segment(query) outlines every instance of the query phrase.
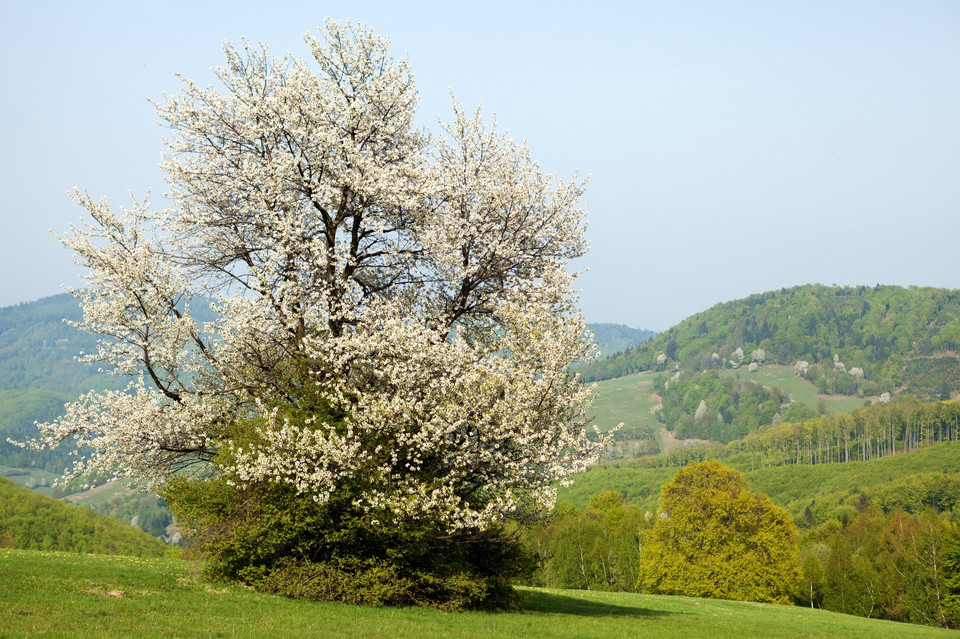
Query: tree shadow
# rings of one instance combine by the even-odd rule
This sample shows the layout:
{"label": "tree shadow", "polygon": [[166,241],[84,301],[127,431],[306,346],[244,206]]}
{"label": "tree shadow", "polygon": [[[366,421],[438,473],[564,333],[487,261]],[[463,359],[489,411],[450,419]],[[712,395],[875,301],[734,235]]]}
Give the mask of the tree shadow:
{"label": "tree shadow", "polygon": [[540,591],[528,591],[522,605],[522,611],[573,615],[589,617],[632,617],[651,618],[671,616],[681,613],[647,609],[637,606],[624,606],[592,601],[570,596]]}

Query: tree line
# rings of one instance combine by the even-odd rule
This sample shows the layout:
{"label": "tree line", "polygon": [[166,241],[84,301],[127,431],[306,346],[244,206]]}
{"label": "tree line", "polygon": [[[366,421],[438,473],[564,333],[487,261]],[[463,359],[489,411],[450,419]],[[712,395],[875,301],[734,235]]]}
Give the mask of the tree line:
{"label": "tree line", "polygon": [[960,401],[923,402],[908,396],[855,409],[849,413],[826,414],[801,421],[784,423],[755,430],[725,444],[715,443],[677,448],[659,455],[635,460],[638,465],[652,467],[681,466],[712,457],[724,459],[743,454],[747,455],[750,468],[791,464],[825,464],[867,460],[915,450],[938,443],[960,441]]}
{"label": "tree line", "polygon": [[897,508],[887,512],[867,502],[800,535],[791,517],[761,494],[749,492],[741,474],[714,461],[695,462],[679,470],[673,480],[664,485],[659,508],[654,513],[626,504],[618,491],[603,491],[593,496],[584,511],[562,503],[547,522],[524,532],[524,542],[539,562],[530,584],[546,587],[641,592],[789,603],[875,618],[946,627],[960,627],[960,527],[931,508],[914,515]]}

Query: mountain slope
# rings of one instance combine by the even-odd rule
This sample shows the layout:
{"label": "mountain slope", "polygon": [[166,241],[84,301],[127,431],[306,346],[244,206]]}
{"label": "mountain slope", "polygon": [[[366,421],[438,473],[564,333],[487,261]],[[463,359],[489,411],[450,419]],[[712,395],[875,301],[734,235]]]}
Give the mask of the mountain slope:
{"label": "mountain slope", "polygon": [[119,381],[98,373],[98,366],[78,362],[75,358],[81,352],[96,352],[96,338],[75,328],[66,321],[79,321],[82,316],[77,300],[71,295],[65,293],[28,303],[0,308],[0,390],[35,388],[74,396],[96,389],[119,387]]}
{"label": "mountain slope", "polygon": [[15,548],[29,550],[52,550],[100,554],[113,554],[148,557],[161,557],[166,551],[165,544],[132,526],[101,515],[97,515],[85,508],[69,505],[55,499],[18,487],[5,478],[0,478],[0,547]]}
{"label": "mountain slope", "polygon": [[604,323],[593,323],[588,326],[593,333],[593,338],[600,352],[600,357],[606,358],[650,340],[657,334],[653,331],[632,328],[622,324]]}
{"label": "mountain slope", "polygon": [[[616,356],[593,363],[579,371],[586,380],[601,380],[647,370],[671,370],[677,365],[685,372],[749,364],[755,351],[761,351],[768,363],[791,365],[802,360],[810,364],[806,374],[823,392],[848,394],[854,367],[863,373],[855,382],[867,394],[884,392],[912,394],[924,398],[944,398],[960,390],[960,290],[887,286],[851,288],[807,285],[760,294],[719,305],[691,317],[646,342]],[[743,360],[738,362],[738,348]]]}

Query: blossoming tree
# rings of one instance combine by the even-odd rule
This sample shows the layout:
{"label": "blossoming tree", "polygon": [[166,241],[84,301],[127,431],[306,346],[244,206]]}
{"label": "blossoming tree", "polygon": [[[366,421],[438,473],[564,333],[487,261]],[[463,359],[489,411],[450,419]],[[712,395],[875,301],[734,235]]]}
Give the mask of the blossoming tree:
{"label": "blossoming tree", "polygon": [[[71,404],[58,422],[42,426],[42,446],[71,439],[93,451],[73,472],[104,471],[158,488],[173,478],[224,476],[231,485],[282,484],[322,505],[344,485],[363,486],[350,496],[355,507],[389,524],[426,517],[447,531],[478,529],[540,510],[553,502],[553,485],[584,466],[600,449],[584,432],[590,393],[567,366],[590,356],[567,262],[585,253],[582,182],[543,174],[526,149],[454,103],[453,119],[434,135],[414,127],[417,94],[407,61],[389,57],[388,41],[359,26],[327,21],[322,39],[306,35],[316,66],[292,56],[272,57],[264,47],[225,45],[226,65],[217,70],[220,91],[183,81],[181,90],[154,105],[171,135],[163,163],[174,208],[158,211],[142,200],[118,211],[81,190],[73,195],[90,219],[61,238],[87,271],[80,328],[102,336],[98,352],[86,356],[131,379],[125,392],[92,393]],[[194,311],[209,303],[216,319],[199,322]]]}

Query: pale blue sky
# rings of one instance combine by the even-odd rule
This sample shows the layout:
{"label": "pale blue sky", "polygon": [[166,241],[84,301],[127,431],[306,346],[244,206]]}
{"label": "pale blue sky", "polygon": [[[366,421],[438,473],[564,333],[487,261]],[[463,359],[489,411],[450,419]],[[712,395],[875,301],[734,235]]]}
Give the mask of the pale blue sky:
{"label": "pale blue sky", "polygon": [[127,192],[165,191],[157,165],[163,133],[147,100],[177,89],[175,70],[202,83],[211,82],[210,67],[222,64],[221,39],[267,41],[275,53],[309,54],[301,38],[329,16],[361,21],[392,38],[395,56],[409,55],[421,97],[421,122],[428,126],[449,115],[449,91],[471,109],[481,102],[515,138],[526,139],[542,168],[568,178],[575,169],[592,176],[587,191],[592,251],[578,266],[592,269],[579,281],[586,319],[660,330],[717,303],[764,291],[806,283],[930,285],[960,289],[960,1],[926,2],[485,2],[463,7],[453,2],[139,2],[0,2],[0,92],[2,220],[0,306],[57,294],[62,283],[75,284],[76,266],[47,230],[62,231],[82,213],[65,195],[76,184],[121,203]]}

